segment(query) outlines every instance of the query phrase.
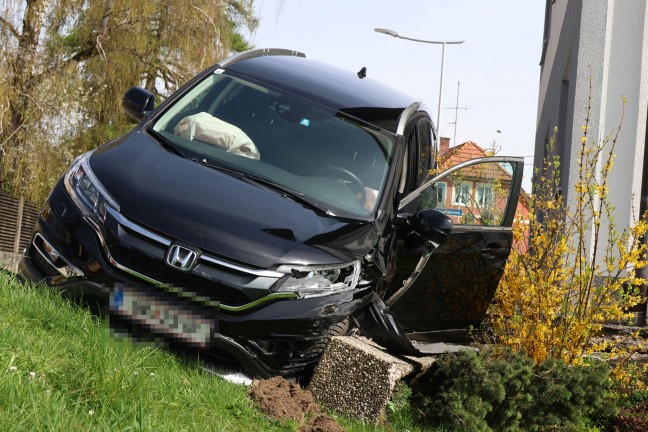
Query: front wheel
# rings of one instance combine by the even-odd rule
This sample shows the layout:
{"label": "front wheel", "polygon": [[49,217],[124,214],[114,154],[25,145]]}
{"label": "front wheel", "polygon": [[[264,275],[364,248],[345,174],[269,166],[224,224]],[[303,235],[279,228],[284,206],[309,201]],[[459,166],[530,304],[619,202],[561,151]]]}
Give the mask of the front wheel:
{"label": "front wheel", "polygon": [[335,336],[342,336],[347,335],[350,327],[350,322],[349,318],[347,318],[335,324],[330,327],[327,331],[325,337],[321,339],[310,347],[303,353],[305,358],[312,357],[321,355],[331,338]]}

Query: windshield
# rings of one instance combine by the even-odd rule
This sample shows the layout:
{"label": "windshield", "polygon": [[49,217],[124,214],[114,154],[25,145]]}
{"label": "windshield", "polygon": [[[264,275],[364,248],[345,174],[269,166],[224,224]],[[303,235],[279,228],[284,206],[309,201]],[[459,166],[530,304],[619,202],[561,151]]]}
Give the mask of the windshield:
{"label": "windshield", "polygon": [[181,154],[198,162],[224,168],[266,180],[263,185],[275,185],[320,205],[334,214],[367,217],[374,213],[385,183],[395,139],[393,134],[295,95],[224,73],[220,69],[207,77],[174,103],[153,125],[152,129],[173,144]]}

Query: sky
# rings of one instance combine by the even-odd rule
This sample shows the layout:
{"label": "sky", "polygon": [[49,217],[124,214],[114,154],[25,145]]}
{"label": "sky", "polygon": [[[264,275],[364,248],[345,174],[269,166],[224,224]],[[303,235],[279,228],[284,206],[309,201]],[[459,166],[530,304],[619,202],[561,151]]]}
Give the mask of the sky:
{"label": "sky", "polygon": [[367,76],[396,88],[424,102],[436,124],[441,71],[442,46],[405,40],[375,32],[374,28],[388,28],[410,38],[440,41],[465,41],[458,45],[446,45],[440,135],[451,138],[451,145],[472,140],[485,148],[496,147],[499,155],[525,157],[525,179],[522,186],[528,191],[530,186],[538,102],[541,51],[543,34],[545,1],[536,0],[256,0],[256,10],[261,22],[255,32],[249,35],[249,39],[256,48],[285,48],[304,52],[306,56],[356,72],[367,67]]}

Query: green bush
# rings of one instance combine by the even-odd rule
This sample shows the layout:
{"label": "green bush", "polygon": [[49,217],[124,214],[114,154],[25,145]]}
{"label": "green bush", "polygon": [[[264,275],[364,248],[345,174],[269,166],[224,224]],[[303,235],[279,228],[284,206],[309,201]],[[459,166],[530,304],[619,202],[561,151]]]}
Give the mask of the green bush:
{"label": "green bush", "polygon": [[589,364],[580,366],[568,366],[560,360],[553,358],[549,358],[535,368],[532,383],[529,389],[534,402],[525,417],[527,430],[538,430],[553,425],[559,425],[565,430],[570,430],[580,425],[586,420],[591,420],[599,422],[607,418],[613,417],[616,412],[616,404],[611,389],[613,382],[609,376],[610,368],[606,363],[595,361]]}
{"label": "green bush", "polygon": [[549,359],[537,366],[526,354],[506,349],[487,349],[478,354],[472,351],[465,351],[440,357],[429,371],[412,384],[412,405],[421,411],[427,425],[444,427],[451,430],[472,431],[512,431],[577,430],[613,417],[616,412],[616,405],[610,389],[612,385],[608,366],[600,361],[583,366],[568,366],[558,359]]}

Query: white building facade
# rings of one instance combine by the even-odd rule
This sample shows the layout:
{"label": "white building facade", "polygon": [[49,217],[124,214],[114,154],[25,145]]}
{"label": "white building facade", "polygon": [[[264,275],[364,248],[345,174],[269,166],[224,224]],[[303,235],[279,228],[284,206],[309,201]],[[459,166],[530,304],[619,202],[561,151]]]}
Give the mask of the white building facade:
{"label": "white building facade", "polygon": [[557,152],[561,159],[561,192],[569,204],[574,202],[574,185],[578,180],[578,158],[582,128],[589,113],[588,139],[602,140],[619,126],[622,114],[625,109],[621,131],[615,150],[615,164],[609,181],[610,199],[615,208],[615,222],[620,230],[630,225],[646,207],[648,191],[648,154],[645,150],[648,106],[648,0],[547,0],[541,70],[538,114],[535,147],[535,168],[540,167],[546,154],[546,144],[554,134],[554,128],[558,128],[556,135]]}

